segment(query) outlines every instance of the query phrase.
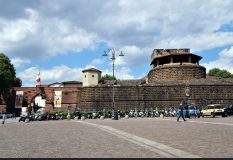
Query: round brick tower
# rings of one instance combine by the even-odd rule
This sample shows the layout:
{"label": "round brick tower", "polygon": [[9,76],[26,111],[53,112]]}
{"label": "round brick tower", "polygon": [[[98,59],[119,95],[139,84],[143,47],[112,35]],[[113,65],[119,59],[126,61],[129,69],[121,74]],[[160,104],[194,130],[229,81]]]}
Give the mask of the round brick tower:
{"label": "round brick tower", "polygon": [[202,57],[191,53],[189,48],[186,48],[182,49],[165,49],[167,50],[161,49],[154,49],[154,50],[151,57],[151,69],[148,75],[148,82],[152,84],[154,80],[162,79],[179,80],[188,80],[193,79],[206,78],[206,68],[202,66],[199,65],[199,61],[203,58]]}

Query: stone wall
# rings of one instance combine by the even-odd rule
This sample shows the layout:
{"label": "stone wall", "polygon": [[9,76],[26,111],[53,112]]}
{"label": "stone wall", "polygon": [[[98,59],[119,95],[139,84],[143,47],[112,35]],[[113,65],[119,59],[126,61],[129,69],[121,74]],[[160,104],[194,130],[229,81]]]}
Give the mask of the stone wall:
{"label": "stone wall", "polygon": [[163,79],[180,80],[187,80],[194,79],[205,78],[206,76],[206,68],[198,65],[190,65],[186,64],[188,65],[173,65],[158,67],[151,69],[148,75],[148,81],[150,84],[153,80],[158,79]]}
{"label": "stone wall", "polygon": [[[177,85],[160,85],[128,86],[121,86],[115,87],[115,108],[120,110],[133,108],[142,109],[153,107],[153,108],[158,107],[158,109],[163,109],[166,107],[175,107],[177,108],[181,101],[187,102],[189,103],[196,102],[198,106],[206,106],[207,104],[216,103],[223,104],[224,107],[228,106],[229,104],[233,102],[233,83],[225,84],[217,83],[219,84],[211,85],[206,84],[204,85],[189,85],[190,91],[190,96],[186,96],[185,91],[187,86],[183,84]],[[78,105],[79,109],[91,111],[94,109],[99,110],[112,108],[112,87],[102,86],[100,87],[94,87],[84,88],[81,92],[81,101]]]}

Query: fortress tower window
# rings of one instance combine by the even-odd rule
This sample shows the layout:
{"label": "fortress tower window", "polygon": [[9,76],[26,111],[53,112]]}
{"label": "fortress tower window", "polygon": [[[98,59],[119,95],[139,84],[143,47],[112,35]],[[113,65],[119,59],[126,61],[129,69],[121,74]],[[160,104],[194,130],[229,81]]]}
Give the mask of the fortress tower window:
{"label": "fortress tower window", "polygon": [[86,79],[86,74],[85,77]]}
{"label": "fortress tower window", "polygon": [[94,77],[94,75],[91,76]]}

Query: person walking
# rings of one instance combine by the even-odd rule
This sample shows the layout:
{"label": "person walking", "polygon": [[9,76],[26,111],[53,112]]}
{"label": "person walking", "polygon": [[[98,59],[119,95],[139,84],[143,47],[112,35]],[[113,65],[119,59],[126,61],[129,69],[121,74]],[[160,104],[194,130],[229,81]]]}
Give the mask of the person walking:
{"label": "person walking", "polygon": [[188,106],[190,106],[186,103],[185,102],[184,110],[186,111],[185,118],[189,118],[189,113]]}
{"label": "person walking", "polygon": [[197,103],[194,103],[194,107],[195,119],[198,119],[197,111],[198,107],[196,104]]}
{"label": "person walking", "polygon": [[185,123],[187,121],[184,119],[183,112],[183,102],[181,102],[181,104],[179,106],[179,115],[177,119],[177,122],[179,122],[179,121],[180,116],[182,116],[182,117]]}

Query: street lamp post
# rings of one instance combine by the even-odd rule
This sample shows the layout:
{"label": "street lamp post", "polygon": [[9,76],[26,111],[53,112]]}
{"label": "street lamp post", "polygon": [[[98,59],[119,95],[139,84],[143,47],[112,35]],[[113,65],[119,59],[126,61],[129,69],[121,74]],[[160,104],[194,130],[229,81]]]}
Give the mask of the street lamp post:
{"label": "street lamp post", "polygon": [[[116,58],[115,57],[115,52],[121,52],[119,56],[124,56],[122,52],[124,52],[119,50],[120,49],[116,49],[112,48],[114,49],[108,49],[107,51],[112,53],[112,58],[111,58],[113,62],[113,100],[112,104],[113,102],[112,107],[113,105],[113,112],[114,110],[113,115],[114,118],[114,111],[115,113],[114,108],[114,62]],[[103,52],[105,53],[101,56],[108,56],[106,53],[106,51]]]}

